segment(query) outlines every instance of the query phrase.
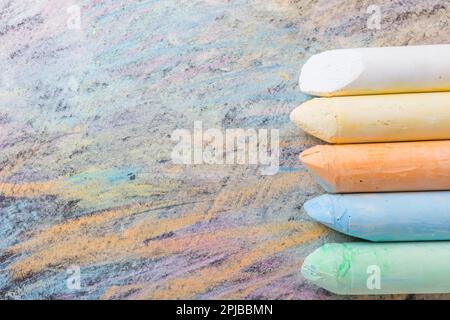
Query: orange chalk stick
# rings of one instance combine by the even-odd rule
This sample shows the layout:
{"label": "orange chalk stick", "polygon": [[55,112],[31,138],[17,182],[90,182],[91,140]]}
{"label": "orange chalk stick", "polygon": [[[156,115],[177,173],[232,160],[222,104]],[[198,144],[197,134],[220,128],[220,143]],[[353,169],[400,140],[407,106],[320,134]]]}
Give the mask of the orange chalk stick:
{"label": "orange chalk stick", "polygon": [[365,144],[353,145],[319,145],[306,150],[300,154],[300,160],[304,163],[311,173],[317,177],[320,183],[327,192],[336,193],[402,191],[450,190],[450,139],[441,141],[382,143]]}

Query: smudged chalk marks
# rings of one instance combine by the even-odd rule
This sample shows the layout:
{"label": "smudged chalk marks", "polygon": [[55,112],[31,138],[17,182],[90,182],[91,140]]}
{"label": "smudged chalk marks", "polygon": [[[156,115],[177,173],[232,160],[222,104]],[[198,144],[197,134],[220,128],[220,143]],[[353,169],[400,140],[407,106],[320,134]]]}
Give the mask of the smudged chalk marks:
{"label": "smudged chalk marks", "polygon": [[[309,98],[298,91],[298,69],[312,53],[340,47],[361,47],[390,45],[443,43],[450,35],[445,2],[402,0],[383,4],[381,29],[367,29],[367,10],[372,1],[326,1],[244,0],[222,1],[155,0],[123,1],[26,0],[1,2],[0,10],[0,298],[107,299],[158,298],[256,298],[303,299],[335,297],[305,282],[298,270],[307,254],[324,243],[349,239],[316,225],[301,209],[303,203],[322,192],[297,161],[297,154],[318,142],[303,134],[289,121],[289,112]],[[279,172],[270,176],[261,175],[254,165],[184,165],[171,162],[172,141],[170,135],[175,129],[192,128],[194,121],[202,121],[205,128],[279,129]],[[67,287],[70,267],[80,267],[80,280]]]}

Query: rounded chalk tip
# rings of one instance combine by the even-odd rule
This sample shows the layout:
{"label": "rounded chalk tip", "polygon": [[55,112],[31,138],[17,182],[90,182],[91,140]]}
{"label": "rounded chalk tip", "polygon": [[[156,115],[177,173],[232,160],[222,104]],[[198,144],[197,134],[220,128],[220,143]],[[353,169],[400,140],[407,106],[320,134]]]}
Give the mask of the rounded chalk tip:
{"label": "rounded chalk tip", "polygon": [[304,103],[292,111],[289,119],[307,133],[327,142],[334,143],[338,141],[338,116],[335,112],[335,110],[332,106],[332,102],[327,98],[314,98]]}
{"label": "rounded chalk tip", "polygon": [[314,282],[320,279],[321,277],[321,273],[319,269],[318,271],[317,265],[314,260],[317,260],[316,255],[318,255],[317,251],[321,248],[317,249],[312,253],[307,256],[303,263],[301,267],[301,272],[304,278],[307,280]]}
{"label": "rounded chalk tip", "polygon": [[321,223],[329,226],[333,226],[335,221],[333,203],[330,195],[325,194],[307,201],[304,205],[304,209],[309,216],[315,220]]}
{"label": "rounded chalk tip", "polygon": [[289,116],[290,120],[294,123],[298,125],[297,122],[298,120],[300,107],[295,108],[293,111],[292,110]]}
{"label": "rounded chalk tip", "polygon": [[342,259],[343,249],[342,244],[334,243],[326,244],[316,250],[307,256],[302,265],[301,272],[305,279],[323,288],[335,293],[340,293],[341,287],[339,281],[339,277],[346,276],[339,274],[346,271],[342,265]]}
{"label": "rounded chalk tip", "polygon": [[321,145],[316,145],[301,152],[299,156],[300,161],[310,168],[320,168],[324,167],[323,159],[322,154],[322,150],[323,146]]}
{"label": "rounded chalk tip", "polygon": [[339,49],[327,51],[311,56],[302,67],[299,79],[300,90],[306,94],[325,97],[341,95],[345,95],[345,89],[352,83],[356,81],[363,71],[364,67],[361,54],[355,49]]}
{"label": "rounded chalk tip", "polygon": [[330,170],[333,163],[330,163],[330,159],[328,151],[329,145],[317,145],[300,153],[299,158],[311,174],[315,177],[318,182],[327,192],[332,193],[337,192],[337,189],[335,171]]}

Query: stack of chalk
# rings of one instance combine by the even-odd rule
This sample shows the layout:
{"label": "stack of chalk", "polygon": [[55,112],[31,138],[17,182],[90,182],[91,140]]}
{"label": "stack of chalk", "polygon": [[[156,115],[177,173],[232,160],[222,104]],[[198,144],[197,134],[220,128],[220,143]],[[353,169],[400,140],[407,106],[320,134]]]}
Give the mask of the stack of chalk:
{"label": "stack of chalk", "polygon": [[291,113],[291,119],[306,132],[332,144],[315,146],[301,153],[300,159],[328,193],[308,201],[304,209],[312,218],[337,231],[373,242],[358,242],[324,245],[308,256],[303,263],[302,272],[305,278],[326,289],[338,294],[450,293],[450,240],[450,220],[450,190],[450,170],[450,44],[419,46],[348,49],[328,51],[312,56],[303,67],[299,78],[302,92],[322,97],[309,100]]}

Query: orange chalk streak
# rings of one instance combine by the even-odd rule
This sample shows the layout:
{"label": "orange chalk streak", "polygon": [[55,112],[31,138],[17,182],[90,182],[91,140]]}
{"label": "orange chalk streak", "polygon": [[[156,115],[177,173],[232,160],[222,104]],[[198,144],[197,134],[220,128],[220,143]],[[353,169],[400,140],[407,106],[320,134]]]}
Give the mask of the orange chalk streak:
{"label": "orange chalk streak", "polygon": [[263,258],[294,247],[307,241],[313,240],[317,238],[325,232],[324,228],[318,225],[309,225],[301,226],[297,225],[292,231],[289,236],[267,241],[260,245],[253,247],[250,251],[237,254],[229,259],[224,263],[218,266],[203,268],[184,278],[170,280],[157,290],[144,292],[136,297],[139,299],[185,299],[193,298],[198,294],[203,292],[210,287],[222,282],[232,280],[243,268],[248,266]]}

